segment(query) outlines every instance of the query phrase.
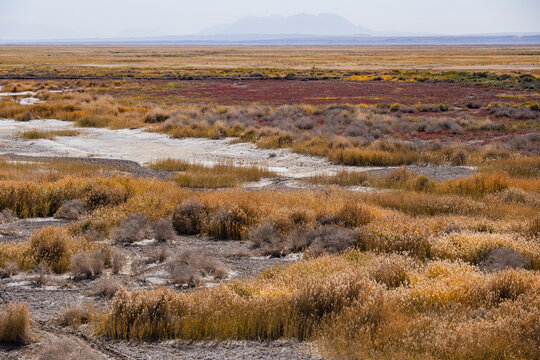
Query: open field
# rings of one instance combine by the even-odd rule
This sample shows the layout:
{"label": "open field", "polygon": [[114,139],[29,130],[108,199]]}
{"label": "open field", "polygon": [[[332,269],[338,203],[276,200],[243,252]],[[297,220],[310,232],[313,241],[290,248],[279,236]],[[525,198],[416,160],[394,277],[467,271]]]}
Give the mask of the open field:
{"label": "open field", "polygon": [[321,70],[356,71],[389,70],[395,69],[442,71],[454,70],[461,71],[488,71],[503,72],[540,73],[539,50],[536,46],[522,47],[488,46],[483,47],[467,46],[428,46],[406,47],[394,46],[376,47],[372,46],[302,47],[267,47],[187,46],[183,47],[151,46],[98,46],[94,47],[74,46],[1,46],[0,51],[0,62],[4,68],[24,66],[31,66],[35,68],[52,66],[114,68],[130,67],[151,68],[163,71],[185,68],[202,69],[249,69],[254,70],[267,68],[309,70],[314,67]]}
{"label": "open field", "polygon": [[540,358],[540,51],[539,47],[151,47],[2,46],[0,54],[0,357],[8,359],[49,359],[66,357],[69,353],[90,359],[521,359]]}

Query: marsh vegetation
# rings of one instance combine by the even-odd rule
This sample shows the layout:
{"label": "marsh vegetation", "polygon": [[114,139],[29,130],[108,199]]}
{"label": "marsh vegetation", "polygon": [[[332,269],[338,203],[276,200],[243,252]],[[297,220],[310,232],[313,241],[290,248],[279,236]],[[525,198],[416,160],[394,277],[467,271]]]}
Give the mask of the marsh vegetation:
{"label": "marsh vegetation", "polygon": [[[263,149],[268,162],[287,153],[307,155],[299,159],[335,164],[337,172],[303,174],[295,188],[278,186],[287,176],[262,162],[220,160],[210,163],[190,161],[164,153],[145,164],[118,159],[34,157],[8,153],[0,157],[0,343],[21,357],[30,353],[44,359],[78,352],[88,358],[118,358],[133,346],[165,358],[178,349],[169,342],[144,343],[163,340],[188,341],[195,354],[210,341],[254,347],[260,356],[275,354],[271,344],[284,344],[280,356],[296,358],[361,359],[535,359],[540,357],[538,342],[540,318],[540,149],[538,94],[526,86],[536,86],[536,75],[470,72],[445,74],[379,69],[373,74],[356,74],[357,70],[326,69],[318,75],[348,77],[331,81],[331,92],[382,83],[388,97],[348,104],[316,94],[317,101],[280,102],[275,99],[232,104],[225,98],[183,97],[176,92],[188,85],[177,80],[135,80],[120,73],[165,75],[162,66],[180,59],[156,56],[147,68],[105,67],[99,80],[47,78],[42,68],[38,80],[14,79],[31,68],[2,69],[4,90],[33,91],[42,102],[24,106],[8,98],[0,100],[0,116],[24,127],[4,143],[60,142],[59,138],[84,136],[80,129],[32,129],[34,119],[56,119],[87,128],[105,128],[116,132],[156,134],[172,142],[187,138],[218,139],[230,145],[250,143],[253,151]],[[390,90],[402,83],[411,85],[411,97],[421,98],[415,87],[431,86],[457,93],[455,101],[395,101]],[[253,80],[245,86],[281,86],[281,81],[318,90],[315,80],[300,82],[291,75],[288,80]],[[73,68],[60,67],[59,74],[87,75],[80,58],[73,58]],[[194,68],[182,71],[214,76],[215,69]],[[275,180],[274,187],[244,187],[266,179]],[[45,56],[35,48],[16,48],[13,54],[29,51]],[[86,50],[116,57],[103,47]],[[456,176],[436,173],[440,169],[456,169]],[[261,76],[276,76],[285,69],[275,69]],[[245,73],[261,69],[238,69],[231,72]],[[140,48],[142,58],[149,57],[147,48]],[[465,101],[469,92],[482,95]],[[229,61],[227,55],[216,55],[219,61]],[[296,77],[309,71],[298,68]]]}

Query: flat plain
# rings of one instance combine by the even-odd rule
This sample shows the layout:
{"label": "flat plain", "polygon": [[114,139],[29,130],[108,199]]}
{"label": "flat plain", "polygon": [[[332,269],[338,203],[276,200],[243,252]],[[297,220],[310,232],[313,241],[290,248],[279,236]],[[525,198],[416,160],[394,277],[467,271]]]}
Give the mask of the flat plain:
{"label": "flat plain", "polygon": [[0,356],[9,359],[247,359],[537,359],[540,355],[540,48],[495,46],[399,47],[277,47],[67,46],[0,46]]}

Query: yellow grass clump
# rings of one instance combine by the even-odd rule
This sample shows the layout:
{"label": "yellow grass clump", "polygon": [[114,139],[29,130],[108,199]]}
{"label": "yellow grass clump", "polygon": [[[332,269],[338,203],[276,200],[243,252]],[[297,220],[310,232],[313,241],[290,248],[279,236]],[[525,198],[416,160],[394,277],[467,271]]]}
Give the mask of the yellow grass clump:
{"label": "yellow grass clump", "polygon": [[68,270],[72,256],[82,251],[93,249],[98,249],[98,245],[84,238],[77,238],[71,235],[66,228],[52,226],[48,226],[35,231],[32,234],[29,241],[14,243],[0,243],[0,266],[9,261],[16,261],[18,266],[22,270],[29,270],[42,263],[56,273],[63,273]]}
{"label": "yellow grass clump", "polygon": [[57,130],[45,131],[34,129],[21,132],[18,136],[25,140],[32,140],[43,139],[54,140],[58,136],[77,136],[81,133],[75,130]]}
{"label": "yellow grass clump", "polygon": [[14,303],[10,302],[9,304],[3,306],[3,309],[0,309],[0,343],[12,345],[26,345],[32,341],[30,318],[30,313],[26,304],[24,303]]}
{"label": "yellow grass clump", "polygon": [[260,180],[262,178],[268,178],[278,176],[274,173],[259,166],[235,166],[234,164],[225,162],[216,164],[212,166],[207,166],[196,164],[187,163],[181,160],[169,159],[153,162],[149,167],[158,170],[182,172],[174,176],[174,181],[181,186],[185,187],[202,188],[213,188],[234,187],[243,182],[251,182]]}

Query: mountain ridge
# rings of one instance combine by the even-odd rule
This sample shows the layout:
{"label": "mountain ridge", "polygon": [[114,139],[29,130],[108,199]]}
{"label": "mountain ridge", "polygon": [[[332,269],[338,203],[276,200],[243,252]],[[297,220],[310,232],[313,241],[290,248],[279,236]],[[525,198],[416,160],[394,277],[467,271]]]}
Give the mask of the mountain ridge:
{"label": "mountain ridge", "polygon": [[233,23],[220,25],[208,28],[198,33],[197,35],[252,35],[256,34],[275,35],[293,34],[302,35],[334,36],[357,35],[373,35],[373,31],[364,27],[356,25],[343,17],[335,14],[325,13],[314,15],[303,13],[290,16],[273,15],[260,17],[252,16],[242,18]]}

